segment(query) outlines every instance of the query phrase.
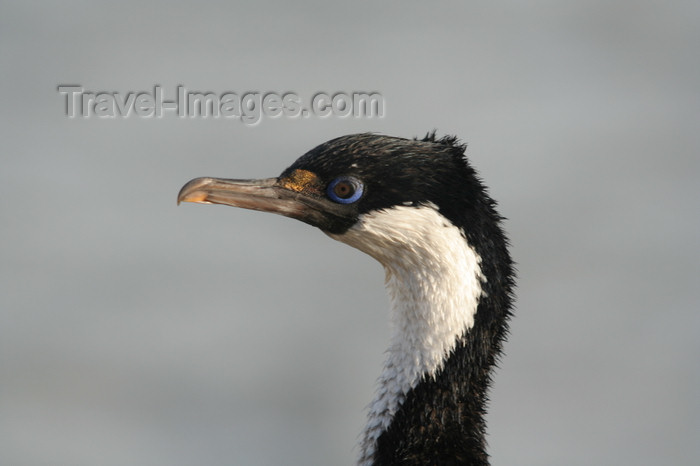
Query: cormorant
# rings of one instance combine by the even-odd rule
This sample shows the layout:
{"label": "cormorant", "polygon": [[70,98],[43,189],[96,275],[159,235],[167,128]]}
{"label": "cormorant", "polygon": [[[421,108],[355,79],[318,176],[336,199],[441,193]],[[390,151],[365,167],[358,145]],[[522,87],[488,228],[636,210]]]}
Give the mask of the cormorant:
{"label": "cormorant", "polygon": [[436,138],[434,131],[420,141],[367,133],[343,136],[323,143],[301,157],[277,177],[259,180],[196,178],[187,183],[178,194],[178,201],[227,205],[280,214],[318,227],[330,237],[348,244],[372,256],[384,266],[391,307],[393,334],[374,400],[369,407],[368,421],[360,443],[360,465],[488,465],[484,417],[491,372],[500,354],[511,312],[514,271],[496,204],[465,156],[465,146],[454,137]]}

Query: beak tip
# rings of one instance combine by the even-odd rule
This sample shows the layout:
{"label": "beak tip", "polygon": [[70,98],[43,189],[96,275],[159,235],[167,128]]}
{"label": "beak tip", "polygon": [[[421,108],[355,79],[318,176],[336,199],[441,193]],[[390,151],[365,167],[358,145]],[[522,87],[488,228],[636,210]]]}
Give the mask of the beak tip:
{"label": "beak tip", "polygon": [[181,202],[185,202],[206,203],[207,195],[201,188],[207,185],[211,182],[211,178],[196,178],[191,180],[182,187],[178,194],[177,201],[178,206]]}

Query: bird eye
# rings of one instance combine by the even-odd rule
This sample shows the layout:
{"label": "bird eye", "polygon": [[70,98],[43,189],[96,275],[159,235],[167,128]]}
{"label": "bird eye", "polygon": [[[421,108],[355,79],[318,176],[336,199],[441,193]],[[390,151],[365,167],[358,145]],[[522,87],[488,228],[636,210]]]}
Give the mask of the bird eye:
{"label": "bird eye", "polygon": [[341,204],[348,204],[356,202],[363,195],[363,185],[361,181],[353,177],[343,176],[335,179],[328,185],[327,194],[330,199]]}

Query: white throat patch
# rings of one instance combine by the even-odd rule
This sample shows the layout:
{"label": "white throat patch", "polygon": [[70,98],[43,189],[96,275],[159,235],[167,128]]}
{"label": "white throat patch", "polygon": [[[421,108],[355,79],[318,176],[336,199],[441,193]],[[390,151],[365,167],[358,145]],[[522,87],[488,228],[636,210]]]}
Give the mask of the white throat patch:
{"label": "white throat patch", "polygon": [[343,234],[329,234],[332,238],[348,244],[372,256],[384,266],[386,275],[385,281],[391,301],[392,340],[374,401],[369,406],[368,422],[360,445],[361,449],[360,464],[370,466],[378,438],[388,427],[408,392],[418,384],[422,377],[434,377],[456,346],[457,339],[473,326],[474,318],[485,280],[480,267],[481,258],[467,242],[461,230],[440,214],[435,204],[425,204],[419,207],[398,206],[362,215],[356,224]]}

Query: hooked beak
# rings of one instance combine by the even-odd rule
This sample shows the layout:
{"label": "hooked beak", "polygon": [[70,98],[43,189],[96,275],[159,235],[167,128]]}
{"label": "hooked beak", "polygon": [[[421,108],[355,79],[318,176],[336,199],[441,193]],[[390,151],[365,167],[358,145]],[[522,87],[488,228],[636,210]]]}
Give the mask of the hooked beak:
{"label": "hooked beak", "polygon": [[177,202],[189,202],[207,204],[220,204],[260,211],[273,213],[296,219],[325,230],[333,231],[338,227],[347,227],[352,221],[347,211],[341,205],[334,203],[315,193],[300,192],[288,188],[277,178],[272,178],[256,180],[240,180],[203,177],[191,180],[182,187],[178,195]]}
{"label": "hooked beak", "polygon": [[301,214],[303,205],[286,196],[284,190],[275,186],[277,179],[272,178],[257,180],[238,180],[203,177],[193,179],[184,185],[178,195],[178,205],[182,202],[189,202],[207,204],[220,204],[274,213],[296,218]]}

